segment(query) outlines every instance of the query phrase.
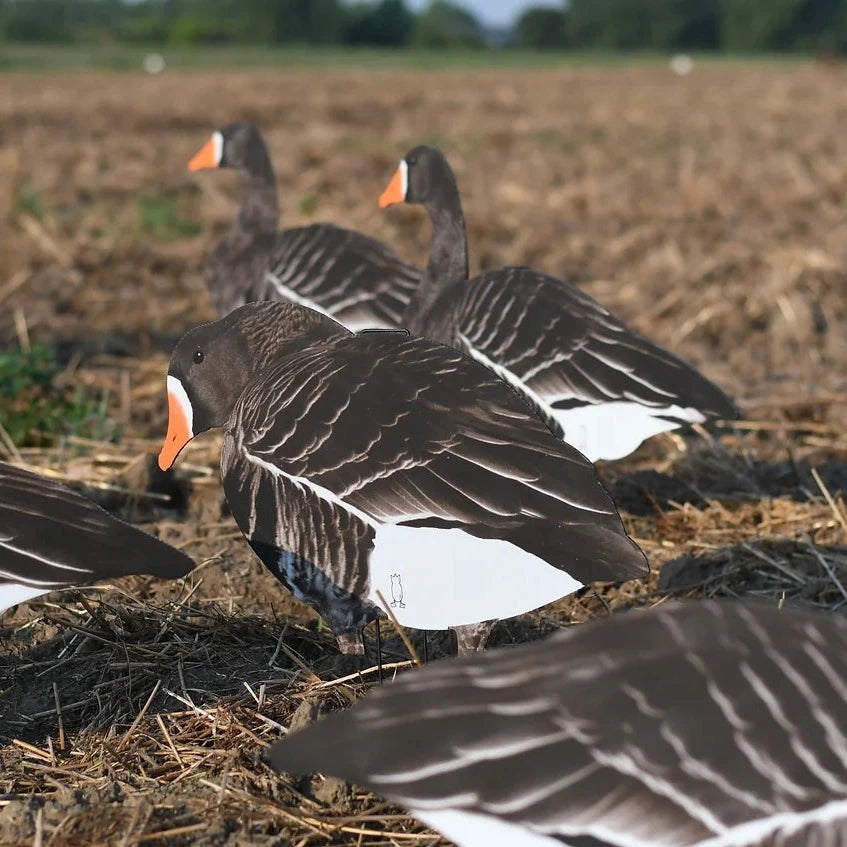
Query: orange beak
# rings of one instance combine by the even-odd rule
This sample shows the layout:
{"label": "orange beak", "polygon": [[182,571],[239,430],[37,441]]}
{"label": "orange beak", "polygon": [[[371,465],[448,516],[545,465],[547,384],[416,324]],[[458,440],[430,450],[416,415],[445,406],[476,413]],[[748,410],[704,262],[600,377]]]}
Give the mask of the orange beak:
{"label": "orange beak", "polygon": [[[167,434],[157,462],[161,470],[166,471],[170,469],[178,455],[184,447],[193,437],[192,427],[189,419],[190,407],[186,410],[187,397],[181,385],[177,379],[176,384],[180,387],[176,390],[169,385],[168,398],[169,421]],[[173,377],[168,376],[169,383]]]}
{"label": "orange beak", "polygon": [[213,136],[190,160],[188,166],[188,171],[194,171],[218,167],[219,160],[216,143]]}
{"label": "orange beak", "polygon": [[379,208],[385,208],[394,204],[405,202],[406,185],[406,174],[401,163],[387,187],[381,195],[379,199]]}

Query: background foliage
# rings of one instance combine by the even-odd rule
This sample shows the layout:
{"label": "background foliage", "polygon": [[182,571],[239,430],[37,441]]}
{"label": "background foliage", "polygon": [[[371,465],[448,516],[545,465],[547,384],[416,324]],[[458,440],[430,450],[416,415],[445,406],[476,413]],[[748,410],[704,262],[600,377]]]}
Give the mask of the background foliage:
{"label": "background foliage", "polygon": [[434,0],[417,16],[400,0],[167,0],[0,0],[0,39],[11,41],[85,43],[130,42],[148,44],[323,44],[437,48],[516,45],[529,48],[658,50],[797,51],[839,50],[847,46],[847,0],[587,0],[568,0],[558,8],[530,7],[505,32],[487,30],[465,7],[448,0]]}

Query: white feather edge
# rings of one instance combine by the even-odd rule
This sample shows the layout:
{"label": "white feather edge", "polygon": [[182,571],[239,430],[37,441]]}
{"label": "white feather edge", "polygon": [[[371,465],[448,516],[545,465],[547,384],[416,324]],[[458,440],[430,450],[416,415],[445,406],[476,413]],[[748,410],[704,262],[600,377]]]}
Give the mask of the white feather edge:
{"label": "white feather edge", "polygon": [[[558,847],[567,846],[567,838],[593,837],[614,847],[654,847],[658,844],[671,844],[658,832],[647,839],[599,823],[569,832],[567,825],[557,826],[554,838],[522,825],[509,822],[488,814],[462,809],[410,809],[410,814],[462,847]],[[778,834],[784,838],[800,831],[806,827],[816,825],[825,830],[829,827],[847,827],[847,799],[836,799],[804,812],[780,812],[774,815],[739,823],[713,836],[692,844],[691,847],[753,847]]]}
{"label": "white feather edge", "polygon": [[[305,478],[287,474],[276,466],[252,454],[242,447],[242,452],[249,462],[276,477],[283,477],[311,491],[322,499],[358,518],[374,529],[374,547],[369,558],[369,592],[366,599],[383,609],[382,595],[401,625],[421,629],[443,629],[523,614],[566,596],[583,586],[571,575],[550,565],[542,559],[504,540],[478,538],[457,528],[412,527],[380,522],[327,489]],[[403,516],[396,521],[413,519],[420,516]]]}
{"label": "white feather edge", "polygon": [[[283,282],[278,275],[270,271],[266,271],[265,278],[266,282],[270,283],[279,295],[284,299],[315,311],[340,323],[352,332],[357,332],[364,329],[379,328],[390,328],[384,323],[364,314],[360,317],[353,315],[342,320],[336,314],[348,308],[355,308],[358,302],[352,299],[336,302],[334,311],[330,311],[311,299],[300,294]],[[363,295],[357,301],[364,303],[369,301],[372,297]]]}

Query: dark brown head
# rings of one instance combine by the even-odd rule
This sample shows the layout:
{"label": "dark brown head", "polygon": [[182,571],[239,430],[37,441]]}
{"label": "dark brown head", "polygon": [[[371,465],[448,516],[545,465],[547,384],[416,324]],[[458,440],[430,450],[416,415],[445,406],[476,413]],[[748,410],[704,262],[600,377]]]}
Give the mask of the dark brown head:
{"label": "dark brown head", "polygon": [[188,165],[190,171],[212,168],[231,168],[250,171],[259,171],[271,165],[266,146],[258,130],[251,124],[244,122],[230,124],[214,132],[208,142],[193,156]]}
{"label": "dark brown head", "polygon": [[388,186],[379,199],[380,208],[403,202],[426,205],[457,193],[454,175],[442,151],[434,146],[419,145],[408,152],[401,161],[395,174]]}
{"label": "dark brown head", "polygon": [[291,349],[350,334],[348,330],[327,316],[293,303],[266,302],[245,304],[220,320],[196,327],[183,336],[172,353],[167,378],[169,420],[166,438],[159,456],[159,465],[162,470],[169,470],[179,453],[194,436],[211,428],[224,425],[248,383],[271,362]]}
{"label": "dark brown head", "polygon": [[408,152],[401,162],[393,178],[379,199],[380,208],[403,202],[423,205],[433,223],[433,239],[424,278],[408,308],[404,320],[414,329],[419,330],[420,326],[415,323],[415,316],[423,314],[432,307],[443,286],[448,283],[468,278],[467,236],[461,200],[452,170],[441,150],[433,146],[419,145]]}

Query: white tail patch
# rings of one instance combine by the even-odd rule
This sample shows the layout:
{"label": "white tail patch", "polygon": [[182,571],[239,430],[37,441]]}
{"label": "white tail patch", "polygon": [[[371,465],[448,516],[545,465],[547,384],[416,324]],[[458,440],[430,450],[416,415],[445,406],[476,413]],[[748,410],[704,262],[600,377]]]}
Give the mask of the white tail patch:
{"label": "white tail patch", "polygon": [[666,407],[651,407],[628,401],[612,401],[612,402],[581,406],[569,409],[555,409],[544,403],[550,415],[562,426],[565,441],[585,455],[590,461],[605,460],[610,461],[620,459],[630,454],[646,440],[658,434],[679,428],[683,422],[701,423],[706,419],[698,410],[674,405]]}
{"label": "white tail patch", "polygon": [[478,538],[456,528],[413,527],[384,524],[377,528],[374,549],[370,556],[370,600],[382,608],[377,592],[381,593],[401,625],[421,629],[442,629],[493,619],[504,619],[528,612],[559,599],[581,588],[582,584],[567,573],[552,566],[540,558],[504,540]]}
{"label": "white tail patch", "polygon": [[0,613],[15,605],[25,602],[37,596],[48,593],[56,589],[40,587],[14,583],[2,583],[0,586]]}

